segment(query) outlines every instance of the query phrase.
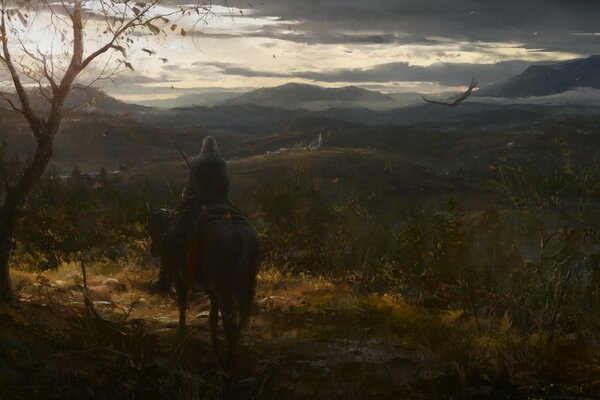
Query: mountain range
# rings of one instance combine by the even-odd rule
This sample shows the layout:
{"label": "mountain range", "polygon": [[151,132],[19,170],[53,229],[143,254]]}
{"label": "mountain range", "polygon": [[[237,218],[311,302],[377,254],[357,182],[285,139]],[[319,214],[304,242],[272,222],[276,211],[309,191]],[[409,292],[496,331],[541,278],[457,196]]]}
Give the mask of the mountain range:
{"label": "mountain range", "polygon": [[512,98],[521,98],[545,96],[558,94],[579,88],[587,88],[600,89],[600,56],[591,56],[584,59],[578,59],[547,65],[533,65],[527,68],[520,74],[503,82],[479,90],[477,95],[482,96]]}
{"label": "mountain range", "polygon": [[[305,120],[344,121],[357,124],[410,126],[430,129],[457,130],[468,128],[491,129],[514,126],[549,119],[600,114],[599,102],[593,100],[600,99],[600,55],[587,58],[540,66],[530,66],[522,73],[506,81],[481,89],[457,107],[451,108],[444,106],[424,103],[417,93],[387,94],[356,87],[327,88],[313,85],[291,83],[276,87],[258,89],[243,94],[221,93],[221,100],[208,96],[211,101],[198,101],[196,107],[156,108],[122,102],[96,89],[79,87],[73,90],[68,105],[81,104],[80,110],[101,115],[116,115],[131,118],[142,124],[164,128],[196,127],[213,131],[247,134],[274,133]],[[576,94],[585,89],[586,101],[578,101]],[[38,95],[33,103],[42,105]]]}
{"label": "mountain range", "polygon": [[257,89],[237,97],[225,101],[222,105],[227,106],[252,104],[257,106],[290,109],[298,109],[319,110],[338,107],[351,108],[392,108],[397,105],[394,99],[384,94],[352,86],[337,88],[325,88],[313,85],[294,83],[289,83],[277,87]]}
{"label": "mountain range", "polygon": [[[327,88],[308,84],[290,83],[281,86],[258,89],[243,93],[220,90],[194,94],[186,94],[173,99],[140,101],[141,105],[164,108],[211,107],[251,105],[289,110],[298,109],[317,111],[334,108],[385,110],[422,104],[422,100],[419,93],[410,92],[390,93],[385,94],[353,86],[334,88]],[[468,102],[479,102],[481,98],[506,99],[505,103],[520,102],[524,99],[528,99],[541,97],[540,101],[560,103],[561,99],[555,97],[568,93],[564,102],[572,103],[576,102],[597,104],[600,97],[600,56],[592,56],[582,59],[577,59],[551,64],[537,64],[529,66],[521,73],[507,80],[480,88]],[[548,99],[543,98],[548,96],[556,96]],[[584,89],[584,96],[580,93]]]}
{"label": "mountain range", "polygon": [[[96,89],[77,87],[67,102],[69,106],[81,105],[76,111],[66,116],[56,140],[55,158],[63,167],[76,163],[91,170],[104,163],[115,167],[124,163],[134,165],[154,164],[173,159],[173,142],[178,142],[187,154],[197,151],[203,137],[209,134],[217,136],[225,149],[238,149],[224,156],[259,154],[283,148],[305,145],[323,133],[327,146],[385,147],[389,143],[418,141],[422,135],[436,135],[440,137],[472,136],[485,138],[500,133],[520,132],[525,134],[540,133],[549,124],[559,131],[564,129],[591,134],[595,132],[600,112],[599,102],[549,102],[543,99],[568,97],[580,90],[600,94],[593,70],[600,57],[593,57],[548,66],[543,70],[551,72],[554,85],[550,90],[535,68],[529,68],[520,75],[498,85],[485,88],[456,107],[424,103],[418,93],[384,94],[356,87],[332,88],[295,84],[257,90],[225,99],[217,103],[198,103],[194,107],[156,108],[122,102]],[[35,143],[22,117],[0,106],[0,140],[5,140],[11,153],[26,154]],[[517,92],[527,98],[491,97],[495,95],[512,96],[520,86],[513,85],[516,80],[529,90]],[[34,96],[33,106],[42,108],[43,100]],[[579,80],[573,79],[574,71],[580,71]],[[583,90],[578,86],[579,82],[586,85]]]}

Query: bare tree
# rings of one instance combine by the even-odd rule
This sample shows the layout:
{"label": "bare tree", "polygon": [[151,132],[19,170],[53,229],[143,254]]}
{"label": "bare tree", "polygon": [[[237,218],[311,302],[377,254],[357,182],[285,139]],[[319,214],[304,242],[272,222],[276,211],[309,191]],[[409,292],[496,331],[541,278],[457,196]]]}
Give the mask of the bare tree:
{"label": "bare tree", "polygon": [[[95,71],[92,77],[86,76],[90,85],[102,79],[110,79],[122,69],[135,70],[125,54],[135,35],[154,35],[163,37],[168,34],[186,35],[186,30],[178,25],[179,21],[193,21],[194,26],[205,21],[210,12],[210,0],[202,0],[194,5],[180,6],[174,5],[160,6],[157,0],[148,3],[125,0],[60,0],[51,2],[47,0],[0,0],[0,41],[2,45],[0,59],[0,74],[4,73],[7,79],[0,88],[0,96],[10,108],[24,117],[36,141],[36,146],[31,160],[25,167],[23,172],[14,182],[4,179],[5,197],[0,209],[0,298],[12,302],[14,298],[9,277],[9,258],[14,244],[14,234],[18,219],[28,196],[43,174],[53,154],[53,141],[65,114],[71,106],[66,101],[69,94],[84,74]],[[39,38],[27,38],[33,32],[39,32],[46,41],[41,46]],[[88,45],[91,36],[98,38],[96,45]],[[32,26],[37,25],[37,30],[32,31]]]}

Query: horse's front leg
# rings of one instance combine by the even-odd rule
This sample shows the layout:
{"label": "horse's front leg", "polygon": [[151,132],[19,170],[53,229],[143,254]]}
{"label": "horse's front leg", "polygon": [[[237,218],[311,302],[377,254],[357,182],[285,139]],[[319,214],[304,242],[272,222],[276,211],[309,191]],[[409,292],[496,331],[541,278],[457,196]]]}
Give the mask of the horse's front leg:
{"label": "horse's front leg", "polygon": [[179,313],[179,323],[178,336],[183,337],[185,332],[186,316],[187,305],[188,295],[188,288],[182,278],[178,278],[176,287],[177,293],[177,298]]}

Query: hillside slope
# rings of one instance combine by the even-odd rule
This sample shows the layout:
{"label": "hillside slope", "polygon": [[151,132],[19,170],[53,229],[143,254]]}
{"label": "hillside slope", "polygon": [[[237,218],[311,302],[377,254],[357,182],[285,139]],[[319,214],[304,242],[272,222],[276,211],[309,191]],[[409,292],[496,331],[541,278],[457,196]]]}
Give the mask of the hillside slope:
{"label": "hillside slope", "polygon": [[529,67],[522,73],[504,82],[480,90],[476,95],[481,96],[515,98],[522,97],[543,96],[560,93],[577,88],[600,88],[600,56],[592,56],[585,59],[577,59],[549,65],[534,65]]}

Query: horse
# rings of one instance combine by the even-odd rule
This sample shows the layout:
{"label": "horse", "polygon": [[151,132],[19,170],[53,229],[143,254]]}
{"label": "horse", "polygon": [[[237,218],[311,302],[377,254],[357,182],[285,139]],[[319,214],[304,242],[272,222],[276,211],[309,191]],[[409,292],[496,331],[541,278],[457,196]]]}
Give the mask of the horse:
{"label": "horse", "polygon": [[235,359],[237,343],[242,330],[249,320],[254,299],[256,282],[260,261],[260,242],[257,232],[245,219],[238,216],[232,219],[230,210],[221,210],[223,218],[216,218],[214,213],[206,220],[202,229],[192,233],[178,251],[185,253],[170,259],[163,248],[162,235],[172,226],[176,216],[176,212],[166,209],[156,209],[149,212],[146,228],[151,240],[151,253],[165,263],[168,270],[169,279],[175,283],[179,315],[179,336],[184,334],[188,295],[194,284],[199,281],[209,296],[210,302],[209,322],[211,331],[213,350],[218,353],[218,323],[220,311],[227,344],[227,359],[231,364]]}

